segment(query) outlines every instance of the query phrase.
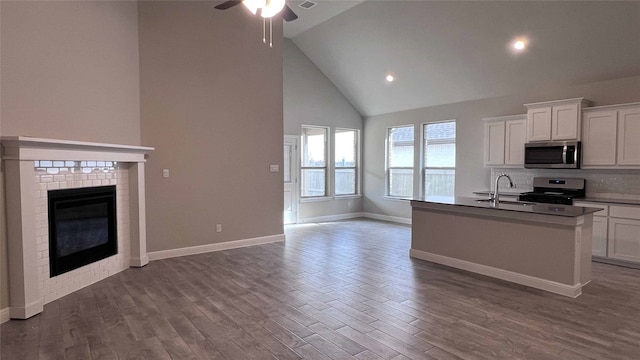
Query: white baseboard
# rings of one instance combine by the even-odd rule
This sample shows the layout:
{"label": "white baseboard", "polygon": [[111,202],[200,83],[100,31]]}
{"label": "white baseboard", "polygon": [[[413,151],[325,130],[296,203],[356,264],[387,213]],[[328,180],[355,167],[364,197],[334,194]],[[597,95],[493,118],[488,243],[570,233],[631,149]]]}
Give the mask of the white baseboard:
{"label": "white baseboard", "polygon": [[0,324],[4,323],[10,320],[10,312],[9,308],[2,308],[4,309],[0,309]]}
{"label": "white baseboard", "polygon": [[327,222],[359,218],[368,218],[377,220],[386,221],[404,224],[411,224],[411,218],[398,217],[373,213],[363,212],[356,212],[352,213],[348,213],[306,218],[298,219],[298,224],[311,223],[316,223]]}
{"label": "white baseboard", "polygon": [[335,221],[344,220],[363,217],[363,213],[359,212],[353,213],[347,213],[332,215],[313,217],[298,219],[298,224],[311,223],[328,222]]}
{"label": "white baseboard", "polygon": [[182,248],[158,251],[148,253],[148,257],[150,261],[176,257],[199,254],[225,250],[244,247],[263,244],[282,241],[286,240],[284,234],[278,234],[280,235],[275,235],[246,239],[204,245]]}
{"label": "white baseboard", "polygon": [[364,217],[379,220],[399,223],[404,224],[408,224],[410,225],[412,221],[411,218],[398,217],[373,213],[363,212],[365,213],[361,213],[361,216]]}
{"label": "white baseboard", "polygon": [[410,249],[410,254],[411,257],[436,263],[492,277],[531,287],[574,298],[578,297],[581,293],[581,288],[586,284],[569,285],[501,269],[436,254],[426,252],[414,249]]}

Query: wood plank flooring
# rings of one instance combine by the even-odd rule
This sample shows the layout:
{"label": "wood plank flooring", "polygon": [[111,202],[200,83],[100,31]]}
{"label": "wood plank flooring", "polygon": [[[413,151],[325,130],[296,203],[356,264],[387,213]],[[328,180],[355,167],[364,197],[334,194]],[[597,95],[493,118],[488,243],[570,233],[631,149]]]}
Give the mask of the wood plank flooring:
{"label": "wood plank flooring", "polygon": [[351,221],[290,226],[286,228],[286,242],[157,261],[142,268],[128,270],[46,305],[43,313],[28,320],[13,320],[1,326],[1,356],[2,360],[29,359],[431,359],[437,360],[472,359],[640,359],[640,270],[593,263],[593,281],[585,287],[582,297],[572,299],[409,258],[410,230],[408,226],[360,219]]}

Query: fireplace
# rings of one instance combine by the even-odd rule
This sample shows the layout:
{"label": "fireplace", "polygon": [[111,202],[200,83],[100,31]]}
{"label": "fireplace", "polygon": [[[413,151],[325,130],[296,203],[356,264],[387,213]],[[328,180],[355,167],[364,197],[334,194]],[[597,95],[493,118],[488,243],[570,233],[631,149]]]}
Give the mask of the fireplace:
{"label": "fireplace", "polygon": [[49,190],[48,195],[50,276],[53,277],[117,254],[116,203],[116,186],[103,186],[101,187],[92,187],[57,190]]}
{"label": "fireplace", "polygon": [[[2,165],[4,169],[7,211],[7,221],[9,293],[9,318],[26,319],[43,311],[43,305],[124,270],[128,267],[140,267],[147,264],[144,178],[146,154],[154,149],[149,147],[15,136],[0,138],[2,147]],[[101,246],[115,242],[115,254],[72,270],[69,264],[52,266],[50,262],[64,263],[61,259],[79,252],[78,258],[92,258],[84,251]],[[94,240],[76,245],[58,247],[59,236],[51,244],[50,231],[54,227],[74,229],[73,233],[98,233]],[[93,192],[115,186],[115,199],[91,205],[84,200],[72,200],[56,190],[70,191],[75,196],[75,191],[89,191],[88,197],[104,197]],[[55,198],[58,194],[62,194],[59,206],[63,211],[55,215],[57,219],[53,224],[49,221],[49,197]],[[78,213],[92,220],[82,226],[75,219]],[[54,260],[50,261],[50,248],[61,249]],[[6,320],[6,311],[0,308],[0,322]],[[93,227],[103,228],[106,220],[107,235]],[[111,227],[109,218],[115,211],[115,220]],[[77,205],[81,207],[80,211],[69,210]],[[62,242],[68,240],[62,234]],[[109,241],[112,234],[114,242]]]}

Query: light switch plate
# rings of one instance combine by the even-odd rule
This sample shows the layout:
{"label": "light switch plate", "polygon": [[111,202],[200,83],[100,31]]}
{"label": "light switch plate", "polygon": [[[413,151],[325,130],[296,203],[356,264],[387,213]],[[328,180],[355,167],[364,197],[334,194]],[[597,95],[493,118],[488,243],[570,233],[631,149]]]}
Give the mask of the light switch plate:
{"label": "light switch plate", "polygon": [[165,178],[169,178],[170,174],[169,169],[163,169],[162,172],[162,177]]}
{"label": "light switch plate", "polygon": [[279,172],[279,165],[270,165],[270,172]]}

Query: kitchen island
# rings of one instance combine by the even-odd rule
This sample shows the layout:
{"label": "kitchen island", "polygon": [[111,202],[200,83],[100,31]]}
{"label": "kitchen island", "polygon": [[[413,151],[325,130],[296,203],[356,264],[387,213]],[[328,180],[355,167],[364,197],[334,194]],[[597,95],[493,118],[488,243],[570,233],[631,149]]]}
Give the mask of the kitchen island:
{"label": "kitchen island", "polygon": [[496,207],[484,199],[457,197],[427,197],[412,200],[412,240],[410,253],[411,257],[450,266],[571,297],[580,296],[582,287],[591,280],[591,262],[593,213],[600,209],[555,204],[503,202]]}

